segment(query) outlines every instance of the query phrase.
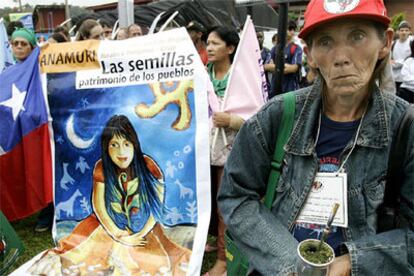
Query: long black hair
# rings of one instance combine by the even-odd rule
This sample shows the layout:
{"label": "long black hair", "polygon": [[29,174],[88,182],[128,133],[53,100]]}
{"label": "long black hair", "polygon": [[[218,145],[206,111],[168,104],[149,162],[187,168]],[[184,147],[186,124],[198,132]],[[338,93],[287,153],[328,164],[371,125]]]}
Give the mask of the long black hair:
{"label": "long black hair", "polygon": [[[157,221],[161,221],[162,207],[162,203],[159,194],[159,189],[160,182],[149,170],[146,164],[141,148],[139,139],[131,123],[127,117],[123,115],[114,115],[108,121],[103,131],[101,138],[101,147],[102,163],[105,180],[105,205],[108,212],[116,225],[121,229],[129,228],[134,232],[138,232],[145,224],[151,214]],[[119,169],[113,162],[108,152],[109,142],[114,137],[122,137],[132,143],[134,151],[133,158],[128,171],[130,175],[128,179],[133,179],[138,178],[138,188],[133,194],[129,195],[118,185]],[[121,195],[124,200],[128,197],[132,197],[138,194],[139,198],[138,214],[134,219],[133,223],[128,224],[128,220],[125,214],[114,211],[111,205]]]}
{"label": "long black hair", "polygon": [[232,54],[230,54],[230,60],[232,64],[240,39],[238,34],[235,30],[225,26],[215,26],[210,29],[207,36],[214,32],[215,33],[219,36],[219,38],[225,42],[227,47],[228,46],[234,46],[234,50]]}

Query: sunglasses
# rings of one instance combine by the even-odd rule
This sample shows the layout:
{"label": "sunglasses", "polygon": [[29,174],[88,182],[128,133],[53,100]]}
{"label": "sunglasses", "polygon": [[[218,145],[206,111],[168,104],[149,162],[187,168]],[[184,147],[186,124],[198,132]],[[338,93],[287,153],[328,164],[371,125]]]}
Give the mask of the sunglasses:
{"label": "sunglasses", "polygon": [[13,41],[12,44],[14,47],[18,47],[19,45],[19,43],[22,47],[26,47],[29,46],[29,43],[24,41]]}

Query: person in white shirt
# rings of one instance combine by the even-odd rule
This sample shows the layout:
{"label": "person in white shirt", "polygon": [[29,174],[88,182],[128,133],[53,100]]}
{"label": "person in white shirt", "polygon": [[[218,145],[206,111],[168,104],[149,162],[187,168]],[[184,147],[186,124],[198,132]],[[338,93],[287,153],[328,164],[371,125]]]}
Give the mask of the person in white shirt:
{"label": "person in white shirt", "polygon": [[410,43],[410,45],[411,55],[405,60],[401,70],[401,75],[402,83],[400,87],[400,97],[413,104],[414,102],[414,41],[413,39]]}
{"label": "person in white shirt", "polygon": [[402,82],[401,75],[401,70],[405,59],[410,56],[411,52],[410,47],[410,41],[414,39],[410,36],[411,32],[411,24],[407,21],[402,21],[398,27],[398,39],[393,43],[392,48],[392,57],[391,61],[393,72],[394,79],[396,84],[397,95],[399,95],[399,88]]}

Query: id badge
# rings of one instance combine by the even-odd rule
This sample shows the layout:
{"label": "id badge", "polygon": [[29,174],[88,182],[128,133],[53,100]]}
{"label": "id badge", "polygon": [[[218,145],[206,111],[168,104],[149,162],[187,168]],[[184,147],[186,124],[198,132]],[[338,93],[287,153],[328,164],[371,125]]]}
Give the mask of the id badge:
{"label": "id badge", "polygon": [[305,203],[297,219],[297,222],[311,223],[312,224],[326,225],[333,207],[335,203],[339,203],[339,207],[333,222],[332,225],[348,228],[347,188],[347,173],[334,173],[317,173]]}

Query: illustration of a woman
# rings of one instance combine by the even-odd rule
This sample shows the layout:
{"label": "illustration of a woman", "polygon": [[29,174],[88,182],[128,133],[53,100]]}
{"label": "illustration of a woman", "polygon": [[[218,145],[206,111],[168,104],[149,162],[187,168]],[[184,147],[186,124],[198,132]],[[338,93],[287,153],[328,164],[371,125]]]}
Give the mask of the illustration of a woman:
{"label": "illustration of a woman", "polygon": [[120,115],[114,115],[107,123],[103,131],[101,139],[101,159],[96,162],[93,174],[93,185],[92,198],[93,214],[78,224],[69,236],[59,241],[58,248],[48,252],[31,270],[32,274],[38,272],[49,274],[44,271],[38,271],[40,267],[45,267],[41,262],[48,259],[53,263],[59,255],[62,266],[58,269],[65,273],[93,274],[100,272],[113,275],[139,275],[144,274],[148,275],[163,274],[184,275],[189,262],[191,251],[173,242],[166,237],[160,225],[164,195],[164,186],[162,172],[154,160],[150,157],[142,153],[138,137],[132,125],[126,116]]}

